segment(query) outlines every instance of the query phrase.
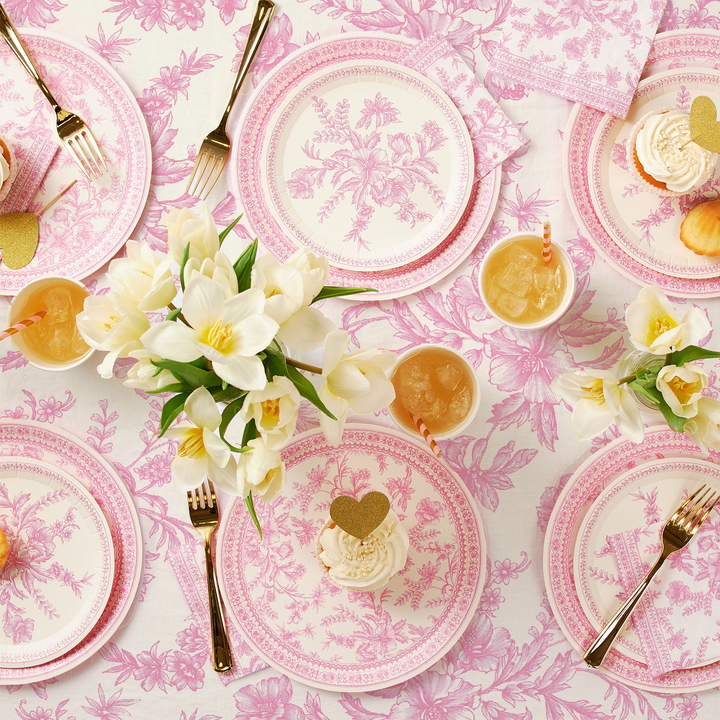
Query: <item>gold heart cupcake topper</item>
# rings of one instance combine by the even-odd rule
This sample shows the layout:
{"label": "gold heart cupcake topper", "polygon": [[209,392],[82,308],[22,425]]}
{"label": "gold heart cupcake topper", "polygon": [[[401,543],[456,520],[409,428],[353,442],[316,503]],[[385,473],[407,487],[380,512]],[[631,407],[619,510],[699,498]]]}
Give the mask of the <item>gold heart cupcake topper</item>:
{"label": "gold heart cupcake topper", "polygon": [[707,150],[716,153],[720,153],[720,124],[717,120],[717,113],[715,103],[707,96],[698,96],[693,101],[690,114],[690,133],[693,142]]}
{"label": "gold heart cupcake topper", "polygon": [[359,539],[363,539],[381,524],[390,510],[390,502],[386,495],[377,491],[372,491],[364,496],[359,502],[352,497],[347,495],[339,496],[334,499],[330,508],[330,517],[342,530]]}

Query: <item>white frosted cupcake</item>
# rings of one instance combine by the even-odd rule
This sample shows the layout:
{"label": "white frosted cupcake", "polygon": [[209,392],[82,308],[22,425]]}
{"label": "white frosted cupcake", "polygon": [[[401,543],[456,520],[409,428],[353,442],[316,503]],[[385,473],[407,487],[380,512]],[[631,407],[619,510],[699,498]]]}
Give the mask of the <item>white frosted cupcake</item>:
{"label": "white frosted cupcake", "polygon": [[627,144],[627,166],[634,178],[640,182],[643,189],[656,195],[669,196],[679,196],[701,187],[711,176],[718,156],[691,141],[689,114],[682,110],[668,109],[647,113],[634,126]]}
{"label": "white frosted cupcake", "polygon": [[10,143],[0,137],[0,201],[4,200],[8,193],[17,173],[17,164],[15,156]]}
{"label": "white frosted cupcake", "polygon": [[385,586],[405,566],[409,544],[408,534],[397,517],[391,510],[381,524],[371,533],[361,540],[345,532],[329,518],[320,532],[317,542],[317,555],[321,565],[328,574],[330,580],[343,589],[358,591],[372,591]]}

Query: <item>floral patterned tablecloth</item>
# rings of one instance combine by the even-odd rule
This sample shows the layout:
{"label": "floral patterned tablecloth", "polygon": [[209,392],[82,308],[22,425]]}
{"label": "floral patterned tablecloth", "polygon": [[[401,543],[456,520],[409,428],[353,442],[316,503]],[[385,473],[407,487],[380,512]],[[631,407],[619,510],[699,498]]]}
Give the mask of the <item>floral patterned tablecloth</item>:
{"label": "floral patterned tablecloth", "polygon": [[[577,227],[566,199],[561,168],[563,129],[573,105],[565,100],[496,77],[485,78],[485,83],[531,144],[505,163],[500,201],[492,223],[474,253],[452,275],[416,296],[380,303],[328,301],[324,311],[358,343],[402,350],[418,343],[438,342],[463,351],[477,368],[482,390],[481,411],[465,435],[443,444],[447,459],[475,496],[489,535],[489,578],[475,618],[461,640],[441,662],[411,681],[383,691],[351,695],[312,690],[267,668],[224,686],[212,670],[206,644],[189,610],[169,561],[169,551],[197,540],[186,518],[186,499],[169,487],[169,465],[175,451],[170,442],[156,437],[161,401],[121,385],[129,363],[119,362],[114,380],[102,381],[90,364],[62,374],[45,373],[28,366],[8,342],[0,345],[0,415],[54,424],[82,438],[114,465],[133,493],[145,538],[145,570],[135,611],[102,651],[68,674],[35,685],[0,687],[0,717],[28,720],[125,720],[158,717],[168,720],[442,720],[560,718],[599,720],[618,717],[683,720],[717,717],[716,691],[667,698],[633,690],[587,668],[562,636],[546,600],[542,574],[542,547],[547,522],[562,479],[588,448],[573,439],[568,411],[559,405],[549,386],[554,375],[579,365],[611,369],[629,344],[622,316],[639,289],[604,263]],[[252,3],[245,0],[6,0],[4,4],[17,27],[43,27],[88,45],[110,62],[129,84],[146,116],[153,145],[153,178],[147,210],[133,237],[160,247],[164,240],[161,215],[184,200],[184,189],[198,143],[222,112],[249,25]],[[399,0],[282,0],[233,117],[235,122],[249,91],[286,55],[308,42],[342,32],[383,31],[415,39],[443,33],[482,78],[511,6],[506,0],[424,2]],[[529,333],[507,329],[489,316],[478,297],[478,269],[484,246],[512,232],[537,229],[550,216],[556,237],[570,249],[578,272],[579,292],[574,306],[560,323],[543,332]],[[668,0],[660,30],[687,28],[720,29],[720,0]],[[222,179],[209,200],[218,224],[228,224],[239,210]],[[578,13],[594,13],[595,0],[561,0]],[[720,304],[715,300],[701,302],[715,323],[720,322]],[[316,425],[316,414],[308,411],[301,416],[300,430]],[[93,291],[107,287],[101,271],[88,280]],[[248,228],[240,222],[239,240],[249,239]],[[390,426],[383,414],[370,420]],[[594,446],[612,439],[609,433]]]}

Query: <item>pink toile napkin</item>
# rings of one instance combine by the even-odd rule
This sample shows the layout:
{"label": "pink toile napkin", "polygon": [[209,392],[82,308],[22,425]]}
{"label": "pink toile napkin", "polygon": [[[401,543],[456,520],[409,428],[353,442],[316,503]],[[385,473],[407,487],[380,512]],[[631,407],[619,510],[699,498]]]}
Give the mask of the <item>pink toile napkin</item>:
{"label": "pink toile napkin", "polygon": [[501,74],[529,87],[546,91],[622,118],[626,117],[667,0],[605,0],[601,2],[588,2],[584,0],[512,0],[500,42],[489,65],[489,72]]}
{"label": "pink toile napkin", "polygon": [[482,178],[515,153],[528,142],[491,96],[460,55],[440,34],[434,34],[410,50],[401,60],[404,65],[421,73],[439,85],[454,102],[467,124],[474,148],[477,179]]}
{"label": "pink toile napkin", "polygon": [[18,164],[18,172],[8,194],[0,204],[0,214],[27,211],[41,185],[51,163],[59,147],[56,139],[51,133],[41,134],[27,132],[22,124],[0,116],[0,133],[4,139],[12,145]]}
{"label": "pink toile napkin", "polygon": [[[204,552],[200,543],[185,545],[170,551],[169,560],[190,609],[193,621],[199,624],[207,638],[209,657],[211,662],[210,618],[205,567]],[[226,628],[230,642],[233,664],[232,670],[217,674],[220,680],[225,685],[268,666],[256,655],[242,638],[227,614],[225,612]]]}
{"label": "pink toile napkin", "polygon": [[[632,616],[637,636],[648,666],[654,677],[682,668],[707,663],[720,658],[720,520],[716,517],[706,521],[693,541],[683,549],[671,555],[650,586]],[[617,534],[608,538],[619,570],[619,577],[626,595],[632,592],[656,560],[662,547],[660,536],[665,522],[658,522],[645,527]]]}

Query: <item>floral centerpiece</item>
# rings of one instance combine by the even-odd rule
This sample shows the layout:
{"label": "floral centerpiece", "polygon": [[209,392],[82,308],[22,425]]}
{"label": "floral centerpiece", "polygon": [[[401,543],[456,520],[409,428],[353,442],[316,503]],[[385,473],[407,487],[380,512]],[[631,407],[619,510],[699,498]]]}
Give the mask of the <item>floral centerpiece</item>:
{"label": "floral centerpiece", "polygon": [[[168,232],[168,252],[159,256],[145,243],[129,241],[126,257],[111,261],[108,272],[111,289],[107,294],[88,297],[76,323],[88,345],[108,353],[98,370],[103,378],[112,378],[115,359],[128,357],[136,359],[124,384],[155,394],[168,394],[162,409],[159,433],[180,441],[171,469],[173,484],[180,490],[194,489],[208,477],[225,492],[244,497],[259,530],[252,497],[271,502],[283,488],[286,473],[279,451],[293,435],[303,397],[318,408],[321,426],[331,444],[339,444],[348,412],[374,413],[394,400],[394,388],[385,374],[397,358],[394,352],[377,349],[348,352],[349,334],[337,328],[314,304],[322,299],[365,292],[364,288],[327,286],[328,260],[302,248],[282,264],[271,253],[257,257],[257,238],[232,262],[221,246],[234,224],[220,232],[206,206],[202,218],[185,209],[171,211],[165,221]],[[323,367],[310,366],[287,356],[285,348],[304,353],[323,347]],[[235,447],[226,437],[227,428],[236,416],[245,423],[241,444]],[[315,373],[323,379],[319,392],[303,372]],[[183,410],[190,421],[171,427]],[[174,270],[178,266],[181,301]]]}
{"label": "floral centerpiece", "polygon": [[573,406],[572,426],[577,439],[589,439],[602,433],[613,423],[622,434],[637,443],[642,442],[644,431],[640,409],[636,398],[643,398],[645,405],[660,412],[671,429],[689,434],[705,454],[710,446],[720,451],[720,402],[704,394],[709,383],[707,372],[694,361],[720,357],[720,352],[708,350],[695,345],[711,332],[712,327],[705,314],[697,308],[690,308],[681,319],[661,288],[647,285],[640,292],[637,300],[628,305],[625,316],[631,342],[638,354],[628,374],[620,378],[608,371],[587,369],[564,373],[554,379],[551,386],[556,395]]}

